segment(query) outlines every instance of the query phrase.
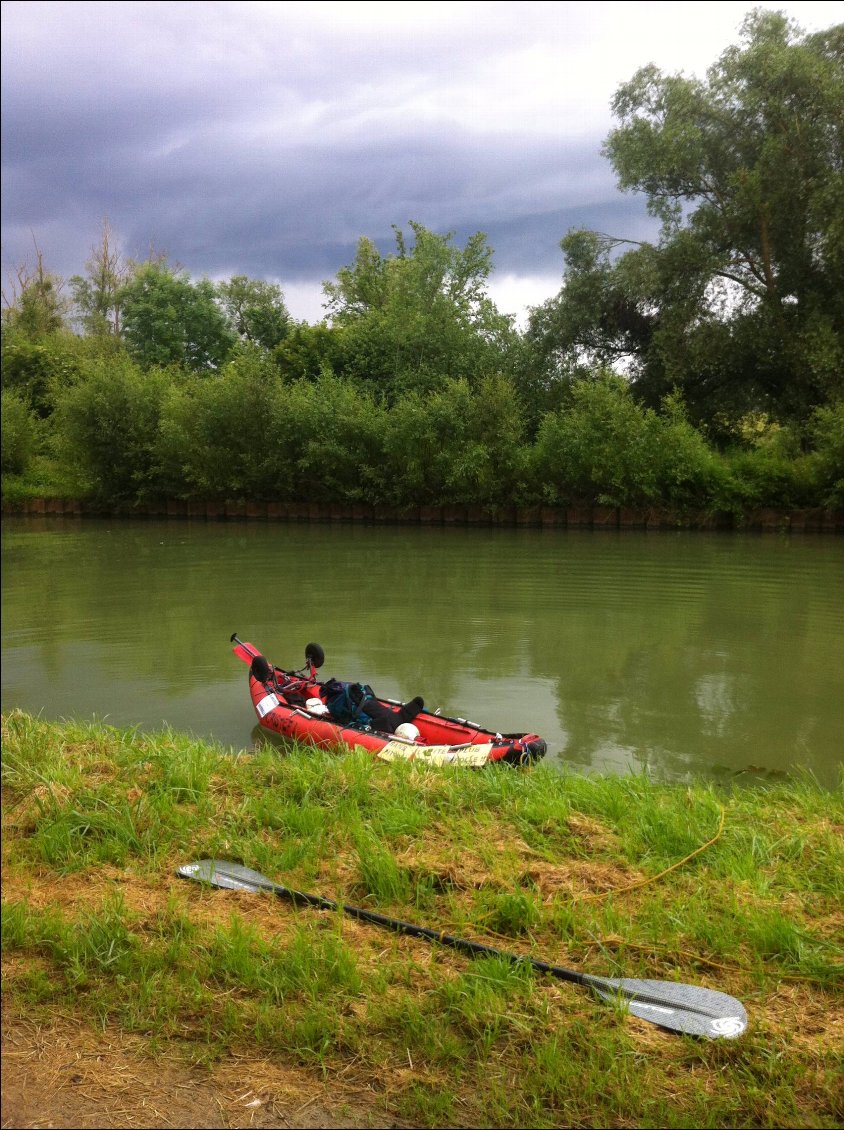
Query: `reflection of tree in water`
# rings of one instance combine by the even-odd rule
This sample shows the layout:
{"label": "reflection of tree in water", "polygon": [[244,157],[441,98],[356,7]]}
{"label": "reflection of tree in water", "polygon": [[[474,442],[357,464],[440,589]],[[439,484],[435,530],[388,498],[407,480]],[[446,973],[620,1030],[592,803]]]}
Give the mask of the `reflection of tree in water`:
{"label": "reflection of tree in water", "polygon": [[[72,522],[53,519],[43,524],[51,533],[28,533],[33,523],[5,523],[3,614],[7,643],[36,645],[45,680],[55,679],[84,649],[96,679],[130,677],[151,682],[175,699],[188,687],[230,682],[246,672],[229,651],[228,637],[235,629],[283,667],[300,666],[309,640],[321,643],[327,656],[323,674],[369,681],[379,693],[405,698],[421,693],[429,703],[485,721],[474,703],[494,703],[499,726],[520,713],[507,688],[533,706],[555,712],[564,761],[585,767],[621,769],[640,766],[674,777],[721,763],[737,770],[750,763],[784,768],[799,760],[821,772],[834,756],[837,696],[844,695],[838,642],[843,625],[840,546],[830,541],[569,532],[206,522]],[[527,726],[543,731],[539,716]]]}
{"label": "reflection of tree in water", "polygon": [[785,577],[759,597],[757,572],[730,574],[716,561],[708,563],[703,583],[690,590],[653,589],[655,599],[643,600],[639,591],[629,600],[609,593],[604,608],[584,608],[552,628],[545,620],[537,620],[538,655],[556,644],[560,653],[574,658],[557,672],[559,710],[570,736],[564,759],[583,765],[600,765],[610,759],[674,777],[725,765],[735,770],[755,762],[781,768],[800,763],[827,777],[834,750],[830,711],[836,682],[841,693],[841,658],[835,654],[835,631],[819,630],[824,611],[814,584],[801,584],[798,576]]}

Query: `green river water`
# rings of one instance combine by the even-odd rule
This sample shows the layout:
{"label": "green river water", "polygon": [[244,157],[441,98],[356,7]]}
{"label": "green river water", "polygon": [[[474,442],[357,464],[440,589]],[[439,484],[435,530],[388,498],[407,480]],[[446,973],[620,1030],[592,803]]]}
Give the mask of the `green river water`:
{"label": "green river water", "polygon": [[807,769],[824,785],[835,784],[844,758],[844,539],[833,536],[677,532],[505,529],[229,522],[80,520],[50,517],[2,519],[2,710],[19,707],[49,719],[82,718],[151,730],[167,725],[244,750],[260,741],[247,691],[246,668],[229,650],[232,631],[255,644],[280,667],[300,666],[307,641],[319,642],[327,653],[322,675],[368,682],[382,695],[406,699],[421,693],[428,704],[502,731],[534,731],[547,738],[550,762],[587,772],[639,772],[682,781],[691,775],[752,780]]}

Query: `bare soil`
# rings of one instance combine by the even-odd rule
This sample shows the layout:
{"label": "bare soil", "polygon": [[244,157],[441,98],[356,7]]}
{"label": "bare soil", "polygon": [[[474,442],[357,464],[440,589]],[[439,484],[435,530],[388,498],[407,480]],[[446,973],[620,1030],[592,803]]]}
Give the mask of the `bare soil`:
{"label": "bare soil", "polygon": [[53,1128],[228,1128],[311,1130],[317,1128],[405,1127],[385,1114],[384,1095],[371,1090],[359,1091],[341,1079],[321,1080],[313,1074],[257,1058],[233,1057],[212,1067],[196,1066],[171,1057],[153,1060],[143,1051],[141,1041],[114,1030],[96,1031],[72,1019],[60,1018],[45,1028],[12,1013],[4,1002],[2,1022],[2,1127],[38,1130]]}

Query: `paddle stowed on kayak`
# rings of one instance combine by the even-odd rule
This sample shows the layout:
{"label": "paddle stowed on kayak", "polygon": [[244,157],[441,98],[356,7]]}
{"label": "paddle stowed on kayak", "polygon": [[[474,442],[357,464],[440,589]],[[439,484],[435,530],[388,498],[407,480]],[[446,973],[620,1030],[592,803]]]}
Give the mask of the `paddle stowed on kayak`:
{"label": "paddle stowed on kayak", "polygon": [[383,761],[412,760],[434,764],[455,764],[477,767],[496,762],[525,766],[545,756],[547,744],[538,734],[494,732],[466,719],[446,717],[415,705],[411,724],[400,722],[408,713],[408,705],[375,696],[369,687],[330,680],[320,681],[316,675],[324,660],[324,650],[317,644],[307,644],[305,666],[299,670],[285,670],[272,665],[254,645],[240,640],[235,632],[231,637],[234,653],[249,666],[249,691],[260,727],[283,738],[294,739],[327,748],[365,748]]}

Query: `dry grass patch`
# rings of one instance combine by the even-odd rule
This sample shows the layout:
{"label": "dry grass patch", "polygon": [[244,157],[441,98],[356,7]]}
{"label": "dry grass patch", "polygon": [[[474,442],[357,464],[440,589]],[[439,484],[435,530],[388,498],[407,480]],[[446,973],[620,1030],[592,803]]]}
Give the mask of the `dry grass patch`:
{"label": "dry grass patch", "polygon": [[22,1017],[4,1004],[2,1060],[2,1126],[74,1128],[206,1128],[210,1130],[269,1130],[286,1127],[296,1130],[401,1126],[388,1113],[378,1090],[338,1072],[331,1080],[321,1079],[318,1073],[238,1052],[211,1066],[191,1063],[191,1047],[168,1046],[166,1057],[150,1054],[149,1043],[113,1028],[95,1029],[82,1022],[59,1018],[47,1026]]}

